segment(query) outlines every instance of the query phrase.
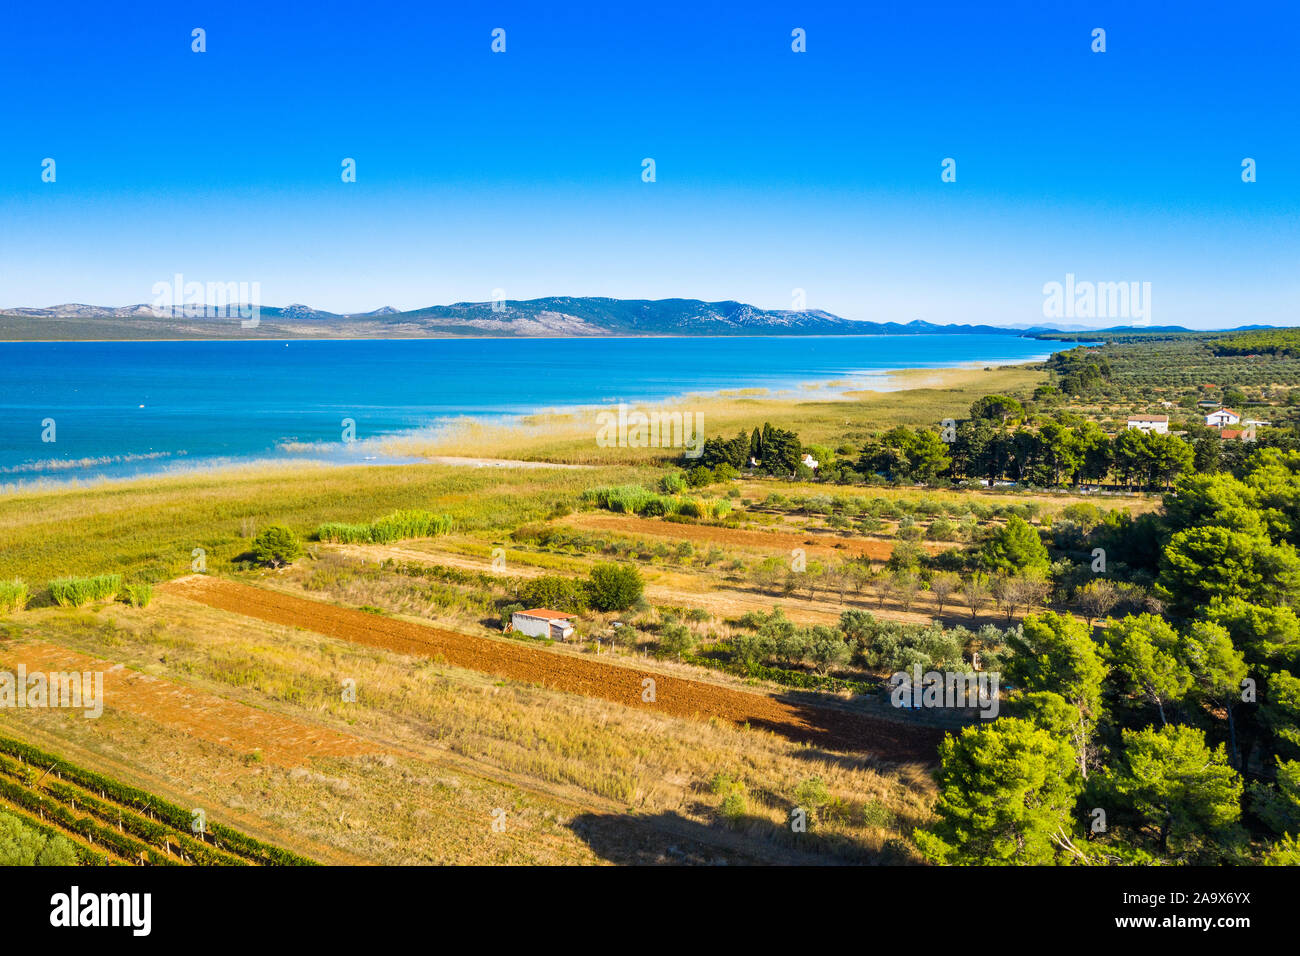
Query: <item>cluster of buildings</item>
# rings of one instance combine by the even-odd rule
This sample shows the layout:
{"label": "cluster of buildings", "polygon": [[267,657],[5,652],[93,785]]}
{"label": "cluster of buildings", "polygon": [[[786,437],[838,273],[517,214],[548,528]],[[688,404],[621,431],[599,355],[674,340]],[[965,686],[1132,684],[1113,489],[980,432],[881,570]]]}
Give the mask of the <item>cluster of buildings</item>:
{"label": "cluster of buildings", "polygon": [[[1242,416],[1233,409],[1218,406],[1213,403],[1200,403],[1203,410],[1208,407],[1214,409],[1205,416],[1206,426],[1218,429],[1222,439],[1228,440],[1241,438],[1244,431],[1251,430],[1257,426],[1269,426],[1271,422],[1260,420],[1242,420]],[[1134,415],[1129,417],[1126,425],[1129,430],[1167,434],[1169,430],[1169,415]],[[1229,428],[1241,423],[1244,428]]]}

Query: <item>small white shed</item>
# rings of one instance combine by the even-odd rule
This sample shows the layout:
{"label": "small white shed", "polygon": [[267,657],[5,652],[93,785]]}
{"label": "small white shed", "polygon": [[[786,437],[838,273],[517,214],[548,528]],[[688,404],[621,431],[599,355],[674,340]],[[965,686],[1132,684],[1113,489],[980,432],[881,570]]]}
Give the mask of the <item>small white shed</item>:
{"label": "small white shed", "polygon": [[541,608],[513,612],[511,620],[512,628],[526,635],[557,640],[566,640],[573,636],[574,630],[565,613]]}

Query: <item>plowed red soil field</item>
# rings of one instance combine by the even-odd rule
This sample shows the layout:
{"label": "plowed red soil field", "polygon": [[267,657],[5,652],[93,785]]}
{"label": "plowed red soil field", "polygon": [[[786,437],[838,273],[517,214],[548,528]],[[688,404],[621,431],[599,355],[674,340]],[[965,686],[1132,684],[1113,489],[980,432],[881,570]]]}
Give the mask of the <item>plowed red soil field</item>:
{"label": "plowed red soil field", "polygon": [[[169,592],[212,607],[287,626],[299,627],[327,636],[416,656],[441,658],[451,665],[493,674],[515,680],[687,718],[706,719],[712,717],[765,729],[795,740],[842,750],[867,752],[890,760],[932,762],[941,733],[931,728],[909,726],[856,713],[727,688],[703,682],[557,653],[515,642],[477,637],[421,624],[393,619],[217,578],[194,575],[162,586]],[[654,680],[654,702],[643,701],[646,677]]]}
{"label": "plowed red soil field", "polygon": [[[852,557],[866,556],[874,561],[884,561],[890,558],[896,545],[894,541],[845,536],[814,532],[766,531],[671,522],[628,515],[591,513],[565,517],[561,523],[580,528],[637,534],[768,551],[774,554],[785,554],[798,547],[812,554]],[[918,542],[927,552],[936,553],[952,546],[936,542]]]}

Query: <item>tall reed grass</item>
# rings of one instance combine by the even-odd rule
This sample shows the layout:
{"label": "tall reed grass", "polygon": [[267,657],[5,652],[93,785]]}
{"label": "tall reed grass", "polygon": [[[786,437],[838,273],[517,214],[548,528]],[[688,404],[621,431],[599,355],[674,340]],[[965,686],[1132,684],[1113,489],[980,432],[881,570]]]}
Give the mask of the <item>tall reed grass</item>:
{"label": "tall reed grass", "polygon": [[606,510],[650,517],[677,515],[688,518],[724,518],[732,509],[732,503],[726,499],[708,500],[657,493],[638,485],[622,485],[594,489],[584,494],[584,500]]}
{"label": "tall reed grass", "polygon": [[0,612],[10,612],[23,609],[26,605],[28,598],[28,592],[25,583],[20,579],[0,581]]}
{"label": "tall reed grass", "polygon": [[421,510],[400,510],[380,518],[369,524],[326,523],[319,526],[317,532],[318,540],[337,543],[376,543],[383,544],[414,538],[432,537],[449,533],[454,529],[454,523],[452,517]]}
{"label": "tall reed grass", "polygon": [[70,577],[51,580],[48,585],[54,601],[61,606],[81,606],[95,601],[115,599],[122,588],[122,577],[118,573],[80,578]]}
{"label": "tall reed grass", "polygon": [[148,583],[138,583],[125,585],[125,594],[127,602],[136,607],[143,608],[149,605],[153,596],[153,586]]}

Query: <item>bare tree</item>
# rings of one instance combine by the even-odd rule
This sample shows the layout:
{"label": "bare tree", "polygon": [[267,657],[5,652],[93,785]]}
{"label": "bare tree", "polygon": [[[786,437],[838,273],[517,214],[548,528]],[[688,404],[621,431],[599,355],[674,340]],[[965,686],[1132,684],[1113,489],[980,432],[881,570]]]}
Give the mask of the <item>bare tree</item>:
{"label": "bare tree", "polygon": [[913,572],[906,572],[900,571],[892,575],[891,584],[894,595],[898,600],[903,610],[908,611],[914,602],[920,587],[919,577]]}
{"label": "bare tree", "polygon": [[869,588],[876,599],[879,608],[883,608],[887,598],[893,593],[892,581],[887,573],[882,570],[872,573],[869,582]]}
{"label": "bare tree", "polygon": [[1010,590],[1010,599],[1015,607],[1022,608],[1025,614],[1031,613],[1045,603],[1051,591],[1051,585],[1049,580],[1041,574],[1033,573],[1013,577],[1009,582]]}
{"label": "bare tree", "polygon": [[861,596],[864,589],[870,585],[873,573],[869,564],[855,561],[849,565],[849,570],[855,595]]}
{"label": "bare tree", "polygon": [[990,595],[987,575],[977,572],[966,579],[963,583],[961,589],[963,600],[970,611],[972,620],[976,618],[980,610],[987,605]]}
{"label": "bare tree", "polygon": [[1006,624],[1010,624],[1019,598],[1014,577],[1005,573],[998,573],[993,578],[990,584],[990,592],[995,606],[1006,615]]}
{"label": "bare tree", "polygon": [[946,604],[953,593],[959,589],[962,583],[960,577],[952,572],[940,572],[932,576],[930,583],[930,591],[938,604],[938,615],[942,616]]}
{"label": "bare tree", "polygon": [[1077,591],[1075,598],[1075,606],[1084,617],[1090,630],[1095,620],[1106,617],[1120,600],[1119,590],[1113,582],[1104,578],[1098,578]]}
{"label": "bare tree", "polygon": [[807,589],[809,601],[815,600],[818,587],[825,583],[825,577],[829,569],[816,562],[811,562],[802,576],[802,586]]}
{"label": "bare tree", "polygon": [[847,591],[852,583],[853,575],[851,566],[844,561],[836,565],[827,568],[825,576],[829,585],[838,590],[839,602],[842,606],[845,602]]}

